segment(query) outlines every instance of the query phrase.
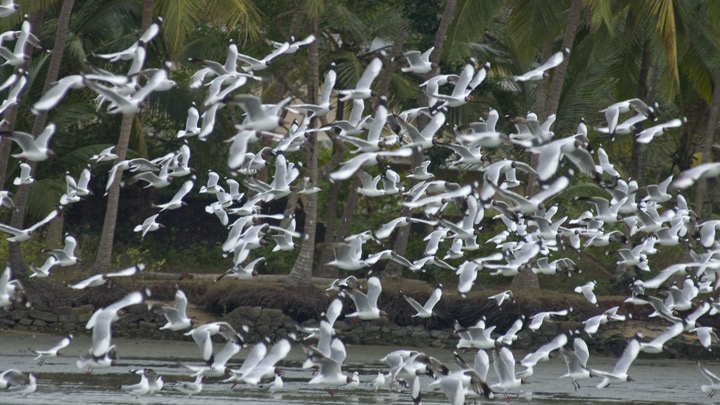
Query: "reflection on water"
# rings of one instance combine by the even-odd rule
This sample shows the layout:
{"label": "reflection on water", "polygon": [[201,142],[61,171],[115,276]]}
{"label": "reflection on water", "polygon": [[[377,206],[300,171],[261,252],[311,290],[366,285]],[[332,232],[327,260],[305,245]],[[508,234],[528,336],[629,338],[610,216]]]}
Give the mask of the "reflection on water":
{"label": "reflection on water", "polygon": [[[90,338],[77,336],[61,357],[47,360],[43,366],[36,366],[31,349],[51,347],[60,337],[43,335],[0,334],[0,370],[16,368],[22,371],[37,373],[39,386],[38,391],[25,398],[11,394],[0,394],[0,403],[32,403],[165,404],[217,404],[320,403],[324,404],[375,403],[392,404],[413,403],[408,392],[387,389],[375,392],[369,384],[383,367],[377,360],[395,348],[376,346],[347,346],[348,356],[343,368],[349,374],[358,370],[361,380],[361,387],[355,390],[336,388],[332,397],[320,386],[310,386],[305,383],[311,378],[311,371],[300,368],[303,357],[299,347],[295,347],[286,361],[282,362],[285,384],[282,393],[272,394],[259,387],[238,386],[234,389],[217,379],[207,380],[201,393],[191,399],[171,387],[177,381],[192,381],[182,363],[198,364],[199,350],[192,342],[127,340],[119,339],[114,340],[121,358],[119,366],[95,371],[89,376],[75,366],[75,359],[90,347]],[[567,371],[562,360],[559,356],[537,366],[529,384],[522,386],[522,391],[511,396],[512,403],[549,403],[578,404],[643,402],[650,403],[704,403],[708,401],[699,386],[706,383],[693,361],[640,358],[633,363],[629,374],[637,381],[600,390],[594,388],[599,379],[581,381],[582,388],[574,392],[571,381],[558,378]],[[119,385],[136,383],[140,377],[129,373],[130,369],[149,366],[165,377],[165,387],[161,393],[153,396],[136,398],[121,391]],[[423,376],[423,404],[447,403],[444,396],[427,388],[431,380]],[[612,370],[615,359],[590,356],[590,367],[606,370]],[[424,349],[432,355],[454,368],[451,350]],[[229,363],[234,367],[239,367],[248,351],[244,350]],[[713,371],[720,372],[720,363],[710,362],[706,365]],[[488,377],[491,383],[496,379],[491,369]],[[467,353],[466,358],[471,363],[473,353]],[[517,359],[525,353],[516,353]],[[492,402],[502,403],[501,399]]]}

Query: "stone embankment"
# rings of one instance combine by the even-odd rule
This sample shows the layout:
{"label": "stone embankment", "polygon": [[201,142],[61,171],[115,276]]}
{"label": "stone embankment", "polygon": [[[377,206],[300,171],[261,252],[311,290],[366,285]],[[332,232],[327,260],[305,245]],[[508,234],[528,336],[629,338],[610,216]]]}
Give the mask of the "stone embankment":
{"label": "stone embankment", "polygon": [[[418,319],[418,324],[410,326],[398,326],[385,319],[355,322],[348,319],[340,319],[334,324],[338,335],[348,344],[387,345],[409,347],[425,347],[454,348],[458,338],[451,329],[429,329]],[[91,304],[74,307],[60,306],[43,311],[16,304],[7,311],[0,311],[0,328],[58,334],[90,334],[85,326],[95,309]],[[239,330],[243,326],[247,326],[248,332],[244,334],[249,342],[259,341],[267,337],[279,338],[295,332],[302,339],[302,333],[298,333],[298,327],[317,327],[319,322],[310,320],[298,325],[293,319],[277,309],[246,306],[236,307],[223,318]],[[648,339],[662,333],[667,326],[660,324],[649,324],[645,322],[628,321],[607,323],[593,336],[582,335],[593,352],[612,356],[621,353],[628,339],[640,332]],[[145,303],[129,307],[125,315],[113,326],[113,335],[119,337],[161,339],[191,339],[182,335],[159,329],[166,322],[163,315],[150,310]],[[529,351],[535,349],[550,340],[559,333],[570,330],[582,330],[582,323],[573,321],[546,321],[539,332],[522,331],[512,348]],[[716,351],[709,351],[700,345],[694,335],[684,334],[674,339],[667,345],[666,352],[655,356],[677,358],[717,358]]]}

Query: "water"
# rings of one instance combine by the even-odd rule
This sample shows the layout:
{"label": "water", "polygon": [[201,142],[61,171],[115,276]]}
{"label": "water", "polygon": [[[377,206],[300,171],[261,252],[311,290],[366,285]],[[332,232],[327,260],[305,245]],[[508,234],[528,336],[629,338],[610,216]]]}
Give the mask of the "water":
{"label": "water", "polygon": [[[343,368],[346,373],[359,372],[362,386],[356,390],[336,388],[332,397],[321,387],[307,386],[312,371],[299,368],[304,357],[299,347],[294,347],[287,359],[281,363],[285,382],[282,393],[272,394],[260,388],[239,385],[232,391],[229,383],[222,383],[216,378],[205,382],[203,391],[191,399],[171,387],[175,381],[192,381],[182,363],[199,364],[200,352],[194,342],[114,339],[120,358],[118,366],[94,371],[92,375],[87,375],[75,365],[76,359],[90,347],[90,337],[77,336],[61,357],[48,359],[43,366],[37,366],[31,349],[47,349],[60,340],[61,336],[35,335],[28,333],[4,332],[0,337],[0,370],[15,368],[25,372],[34,372],[38,377],[38,390],[24,399],[19,395],[0,393],[0,403],[38,404],[43,403],[66,404],[88,403],[105,404],[272,404],[276,403],[369,404],[412,404],[409,391],[383,390],[376,392],[368,385],[383,367],[377,360],[396,348],[384,346],[347,346],[348,355]],[[557,378],[566,372],[565,362],[559,357],[537,365],[529,385],[523,385],[520,393],[511,395],[511,403],[552,403],[575,404],[622,403],[708,403],[706,395],[701,392],[700,385],[706,383],[693,361],[638,358],[631,367],[630,374],[637,382],[612,386],[601,391],[594,387],[601,379],[583,380],[581,390],[574,391],[570,380]],[[140,376],[130,374],[128,370],[150,366],[165,378],[165,387],[160,394],[137,398],[118,389],[121,384],[135,384]],[[430,391],[427,387],[431,380],[423,376],[423,404],[448,403],[442,393]],[[589,366],[609,371],[614,367],[615,359],[590,355]],[[452,370],[454,366],[451,350],[421,349],[446,363]],[[248,351],[244,350],[229,363],[238,368]],[[720,373],[720,364],[708,362],[706,366]],[[495,379],[492,369],[488,375],[491,384]],[[469,352],[465,357],[469,363],[473,358]],[[525,353],[515,353],[517,360]]]}

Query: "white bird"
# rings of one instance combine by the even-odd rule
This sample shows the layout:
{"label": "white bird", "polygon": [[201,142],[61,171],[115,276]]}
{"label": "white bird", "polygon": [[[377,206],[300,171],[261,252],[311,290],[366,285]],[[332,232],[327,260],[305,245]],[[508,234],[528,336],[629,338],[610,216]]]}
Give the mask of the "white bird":
{"label": "white bird", "polygon": [[40,278],[49,277],[51,268],[58,264],[58,260],[52,255],[47,258],[42,266],[38,268],[32,262],[30,265],[30,269],[34,272],[28,277],[36,277]]}
{"label": "white bird", "polygon": [[418,312],[412,316],[414,317],[425,318],[430,318],[434,314],[433,310],[435,306],[439,301],[442,295],[442,284],[439,284],[437,288],[433,292],[424,305],[422,305],[417,301],[411,297],[403,294],[404,299]]}
{"label": "white bird", "polygon": [[156,208],[160,208],[160,212],[167,210],[177,209],[188,204],[183,201],[183,199],[192,189],[194,185],[194,181],[190,180],[186,180],[181,187],[172,198],[171,200],[166,203],[160,204],[152,204],[152,206]]}
{"label": "white bird", "polygon": [[202,381],[205,376],[201,374],[198,374],[194,382],[179,382],[175,384],[174,388],[179,391],[183,393],[188,395],[188,398],[192,398],[192,396],[198,394],[202,391],[203,387]]}
{"label": "white bird", "polygon": [[687,122],[686,116],[681,118],[676,118],[664,123],[653,126],[645,129],[636,135],[635,139],[636,143],[647,144],[655,137],[660,135],[668,128],[676,128],[681,126]]}
{"label": "white bird", "polygon": [[41,366],[44,362],[47,357],[56,357],[60,355],[59,351],[64,348],[68,346],[71,342],[73,338],[73,334],[69,334],[53,347],[47,350],[33,350],[37,355],[34,360],[39,360],[38,365]]}
{"label": "white bird", "polygon": [[130,293],[122,299],[104,308],[100,308],[93,313],[86,325],[86,329],[92,329],[92,346],[89,352],[94,359],[102,358],[107,355],[111,348],[112,330],[112,324],[116,321],[120,319],[120,311],[129,306],[142,303],[147,295],[149,297],[149,289],[143,293],[138,291]]}
{"label": "white bird", "polygon": [[152,232],[157,230],[164,226],[156,221],[159,215],[160,214],[155,214],[145,219],[143,223],[134,227],[133,232],[141,232],[141,239],[144,239],[144,237],[148,232]]}
{"label": "white bird", "polygon": [[213,363],[213,349],[212,336],[219,334],[232,343],[237,343],[238,341],[242,341],[242,338],[229,323],[220,321],[205,324],[189,331],[184,334],[186,336],[191,336],[202,352],[203,358],[206,362]]}
{"label": "white bird", "polygon": [[74,253],[77,245],[77,241],[74,237],[70,235],[66,235],[64,242],[65,244],[63,249],[42,250],[45,253],[47,253],[55,257],[57,260],[56,264],[63,267],[75,265],[79,261],[78,257]]}
{"label": "white bird", "polygon": [[521,361],[520,364],[528,369],[531,369],[536,366],[539,361],[545,361],[549,360],[550,353],[563,347],[568,342],[567,336],[564,332],[558,335],[551,341],[543,345],[533,352],[527,354]]}
{"label": "white bird", "polygon": [[291,109],[298,109],[310,111],[313,113],[307,118],[320,117],[324,117],[331,111],[332,107],[330,99],[337,78],[337,74],[335,68],[335,63],[333,62],[330,66],[329,70],[326,72],[322,92],[319,100],[319,104],[299,104],[291,105]]}
{"label": "white bird", "polygon": [[428,73],[433,69],[433,65],[430,61],[430,57],[433,51],[434,51],[434,47],[432,47],[427,50],[421,54],[420,51],[411,51],[405,52],[403,56],[406,58],[409,65],[408,67],[401,68],[401,72],[409,72],[421,75]]}
{"label": "white bird", "polygon": [[[293,54],[297,52],[300,48],[300,47],[308,45],[315,41],[315,35],[311,34],[302,40],[296,41],[295,40],[294,36],[291,36],[289,42],[282,43],[268,40],[267,42],[271,45],[276,48],[286,48],[284,54]],[[288,44],[287,48],[285,44]]]}
{"label": "white bird", "polygon": [[0,224],[0,230],[7,233],[12,235],[6,239],[11,242],[22,242],[27,240],[31,238],[35,231],[51,221],[58,216],[59,212],[58,210],[53,210],[44,218],[30,227],[23,229],[18,229],[9,225],[4,224]]}
{"label": "white bird", "polygon": [[717,343],[720,339],[715,332],[713,327],[705,326],[701,327],[697,327],[688,331],[696,333],[701,344],[711,352],[711,346],[713,343]]}
{"label": "white bird", "polygon": [[150,389],[150,385],[149,380],[145,373],[142,373],[140,382],[130,385],[122,385],[120,388],[130,394],[134,395],[138,398],[147,394]]}
{"label": "white bird", "polygon": [[530,317],[531,322],[528,327],[530,330],[535,331],[539,330],[543,323],[545,319],[547,319],[552,316],[567,316],[570,311],[571,313],[572,309],[571,307],[570,309],[566,309],[557,311],[547,311],[539,312]]}
{"label": "white bird", "polygon": [[583,285],[575,287],[574,291],[577,293],[581,293],[590,303],[596,306],[598,305],[596,296],[593,291],[596,285],[596,281],[592,280]]}
{"label": "white bird", "polygon": [[[261,380],[261,379],[271,375],[279,376],[279,371],[276,366],[277,363],[287,357],[291,349],[290,341],[286,339],[282,339],[275,343],[270,349],[254,367],[246,371],[242,376],[240,380],[250,385],[257,385]],[[281,386],[276,389],[279,389],[283,386]]]}
{"label": "white bird", "polygon": [[241,344],[237,342],[227,341],[224,347],[216,355],[212,354],[209,360],[206,361],[208,365],[198,366],[193,366],[187,364],[183,365],[191,371],[193,376],[203,375],[207,377],[221,377],[225,375],[228,369],[227,364],[228,361],[241,350]]}
{"label": "white bird", "polygon": [[54,123],[49,123],[46,127],[36,138],[30,134],[18,131],[6,132],[0,132],[0,138],[12,140],[18,144],[22,150],[22,152],[11,155],[18,159],[24,159],[36,162],[44,161],[55,154],[49,147],[50,140],[55,133],[56,127]]}
{"label": "white bird", "polygon": [[15,369],[10,369],[0,373],[0,389],[5,391],[23,395],[24,398],[30,393],[34,392],[37,388],[37,383],[36,376],[31,373],[26,375]]}
{"label": "white bird", "polygon": [[618,102],[611,105],[605,109],[599,111],[604,112],[608,125],[608,132],[613,135],[616,133],[620,114],[633,111],[646,117],[650,117],[654,120],[656,119],[654,115],[657,104],[653,106],[649,106],[638,98],[634,98]]}
{"label": "white bird", "polygon": [[507,402],[509,402],[508,392],[519,388],[525,381],[517,377],[515,373],[515,360],[513,355],[509,348],[505,347],[493,350],[493,366],[499,381],[496,383],[489,386],[492,391],[504,393]]}
{"label": "white bird", "polygon": [[371,383],[371,384],[375,391],[377,391],[385,386],[386,381],[386,377],[384,373],[381,371],[379,371],[377,376]]}
{"label": "white bird", "polygon": [[514,76],[515,81],[521,82],[524,81],[530,81],[541,80],[547,76],[546,71],[552,68],[554,68],[560,65],[570,52],[570,48],[564,48],[563,50],[552,55],[549,59],[539,66],[523,74],[518,76]]}
{"label": "white bird", "polygon": [[559,350],[565,362],[568,369],[568,372],[559,378],[570,378],[576,391],[580,386],[578,380],[591,378],[595,375],[587,368],[587,362],[589,355],[587,344],[579,337],[574,338],[574,351],[564,347]]}
{"label": "white bird", "polygon": [[184,292],[178,288],[175,295],[175,307],[168,307],[164,306],[160,308],[161,311],[167,320],[167,323],[160,328],[160,330],[169,329],[167,330],[178,331],[183,330],[191,327],[193,322],[187,315],[186,313],[188,301]]}
{"label": "white bird", "polygon": [[488,296],[488,301],[489,299],[493,299],[495,300],[498,307],[501,307],[505,300],[509,300],[514,302],[513,295],[511,290],[507,290],[491,296]]}
{"label": "white bird", "polygon": [[32,169],[30,165],[24,162],[20,163],[20,175],[13,180],[13,184],[18,186],[23,185],[28,185],[34,183],[35,181],[31,174]]}
{"label": "white bird", "polygon": [[669,190],[673,191],[686,189],[694,184],[698,180],[702,178],[714,178],[720,175],[720,162],[711,162],[698,165],[684,171],[677,175],[670,185]]}
{"label": "white bird", "polygon": [[640,350],[640,343],[635,339],[630,339],[621,356],[618,360],[612,372],[607,372],[599,370],[590,370],[595,374],[603,378],[603,381],[597,385],[598,389],[604,388],[608,386],[612,383],[616,384],[635,381],[627,373],[632,363],[636,358]]}
{"label": "white bird", "polygon": [[462,328],[456,320],[454,327],[454,331],[459,337],[456,347],[461,348],[490,349],[494,348],[496,345],[496,339],[492,338],[491,335],[496,326],[494,325],[486,328],[484,319],[480,319],[475,325],[467,328]]}
{"label": "white bird", "polygon": [[309,357],[307,361],[303,364],[303,368],[311,367],[314,364],[319,364],[319,370],[315,376],[307,384],[321,384],[327,387],[328,392],[333,396],[333,391],[328,387],[345,385],[350,382],[350,377],[342,373],[342,365],[346,357],[346,353],[345,346],[339,338],[334,338],[330,345],[330,354],[321,353],[316,349],[306,346],[305,350]]}
{"label": "white bird", "polygon": [[667,341],[678,336],[684,332],[684,326],[682,322],[678,322],[667,328],[666,330],[651,341],[646,343],[640,341],[639,351],[647,353],[663,353],[663,347]]}
{"label": "white bird", "polygon": [[13,2],[16,0],[2,0],[2,2],[0,5],[0,18],[4,18],[9,16],[13,14],[17,11],[18,6]]}
{"label": "white bird", "polygon": [[367,293],[364,293],[356,288],[348,286],[341,286],[341,290],[350,296],[354,303],[356,308],[355,312],[345,315],[346,318],[357,318],[363,320],[371,320],[376,319],[386,315],[385,312],[378,309],[377,304],[378,299],[382,291],[382,288],[379,277],[372,276],[367,279]]}
{"label": "white bird", "polygon": [[266,69],[267,67],[271,65],[272,60],[281,55],[291,48],[289,43],[283,43],[272,52],[261,60],[239,53],[237,55],[237,60],[247,66],[243,66],[243,70],[246,72],[252,72]]}
{"label": "white bird", "polygon": [[371,97],[373,93],[370,88],[373,82],[380,72],[382,68],[382,60],[376,57],[369,63],[356,85],[355,89],[343,90],[339,90],[337,91],[340,96],[339,100],[343,102],[352,99],[366,99]]}
{"label": "white bird", "polygon": [[715,394],[717,390],[720,390],[720,378],[703,366],[700,361],[697,361],[698,368],[703,376],[709,380],[710,384],[701,385],[701,389],[703,393],[706,393],[708,398],[712,398]]}
{"label": "white bird", "polygon": [[80,290],[87,288],[100,286],[105,284],[109,278],[118,277],[126,277],[134,275],[138,271],[143,271],[146,266],[142,263],[138,264],[116,272],[100,274],[96,274],[89,278],[72,285],[69,285],[70,288]]}
{"label": "white bird", "polygon": [[241,280],[246,280],[251,279],[259,273],[255,270],[255,266],[266,259],[263,257],[259,257],[251,262],[244,266],[235,266],[230,269],[217,278],[215,282],[219,281],[223,277],[227,276]]}
{"label": "white bird", "polygon": [[237,95],[232,97],[229,102],[239,105],[247,114],[245,121],[240,125],[236,125],[236,129],[241,130],[249,129],[255,131],[273,131],[281,125],[281,118],[278,114],[285,104],[289,103],[289,99],[280,102],[273,109],[265,110],[262,106],[260,98],[254,95],[246,94],[242,95]]}
{"label": "white bird", "polygon": [[185,128],[177,131],[177,138],[190,137],[190,136],[199,135],[202,129],[198,124],[200,117],[199,113],[197,109],[194,104],[188,109]]}

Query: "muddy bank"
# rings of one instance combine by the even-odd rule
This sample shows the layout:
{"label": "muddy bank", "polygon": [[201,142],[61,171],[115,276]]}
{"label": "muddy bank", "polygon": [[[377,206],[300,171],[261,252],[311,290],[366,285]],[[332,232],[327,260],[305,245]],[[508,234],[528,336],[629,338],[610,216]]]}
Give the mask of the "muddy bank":
{"label": "muddy bank", "polygon": [[[453,348],[458,340],[452,329],[456,319],[462,326],[471,326],[484,316],[488,325],[496,325],[495,334],[503,335],[515,320],[523,316],[527,319],[540,310],[573,309],[567,317],[546,321],[538,332],[522,330],[512,347],[524,350],[532,350],[547,342],[560,332],[583,329],[582,320],[599,313],[604,309],[618,305],[622,314],[632,312],[632,319],[624,322],[610,322],[601,326],[597,335],[582,334],[593,352],[609,355],[620,354],[628,337],[641,333],[646,340],[661,334],[667,326],[664,322],[647,318],[648,310],[642,307],[625,306],[621,297],[601,297],[597,308],[576,294],[563,294],[545,290],[514,290],[515,302],[506,302],[500,307],[487,297],[499,291],[475,291],[465,299],[448,289],[436,307],[437,316],[430,319],[413,318],[414,311],[403,298],[402,291],[422,302],[428,298],[433,287],[421,282],[388,281],[383,283],[383,292],[378,303],[389,315],[378,320],[354,322],[341,316],[335,325],[339,335],[347,344]],[[128,308],[128,313],[113,326],[114,335],[118,337],[157,339],[190,339],[159,328],[167,322],[162,314],[148,309],[148,304],[173,304],[175,284],[164,280],[132,280],[81,292],[70,291],[64,284],[33,281],[26,286],[27,296],[34,299],[30,302],[17,302],[7,311],[0,311],[0,329],[61,334],[73,333],[77,335],[89,334],[85,324],[95,310],[118,300],[133,289],[148,288],[152,292],[151,301]],[[297,331],[298,326],[317,326],[321,315],[334,297],[326,294],[323,284],[307,289],[286,289],[280,280],[213,282],[206,278],[177,280],[177,285],[185,291],[190,301],[189,313],[200,324],[216,320],[226,320],[237,328],[247,327],[247,342],[258,341],[266,337],[279,338]],[[699,344],[694,334],[685,334],[669,342],[667,353],[659,356],[678,358],[715,358],[715,351],[710,352]],[[354,312],[352,300],[345,299],[343,313]]]}

